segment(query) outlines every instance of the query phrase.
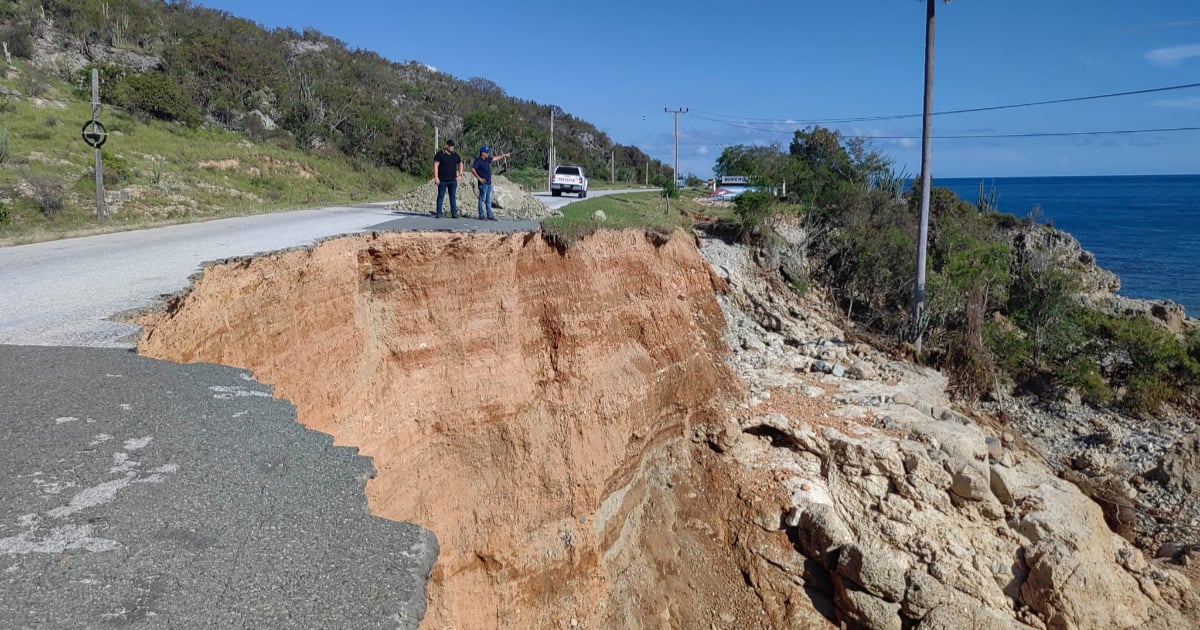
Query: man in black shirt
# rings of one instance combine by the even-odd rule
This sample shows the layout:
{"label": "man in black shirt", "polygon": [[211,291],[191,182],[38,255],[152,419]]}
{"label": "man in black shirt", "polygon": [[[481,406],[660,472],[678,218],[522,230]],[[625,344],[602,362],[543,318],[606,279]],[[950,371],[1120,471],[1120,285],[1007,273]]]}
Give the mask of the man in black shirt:
{"label": "man in black shirt", "polygon": [[452,218],[459,218],[456,196],[458,182],[461,178],[463,170],[461,157],[456,153],[454,144],[452,140],[447,140],[443,149],[435,154],[433,167],[434,181],[438,187],[437,204],[434,216],[442,218],[443,199],[448,189]]}

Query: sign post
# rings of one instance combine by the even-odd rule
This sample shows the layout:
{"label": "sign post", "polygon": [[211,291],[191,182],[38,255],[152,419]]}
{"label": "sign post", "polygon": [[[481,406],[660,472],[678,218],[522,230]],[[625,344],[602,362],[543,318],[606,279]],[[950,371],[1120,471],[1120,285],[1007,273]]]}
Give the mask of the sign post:
{"label": "sign post", "polygon": [[91,72],[92,94],[92,119],[89,125],[85,125],[84,140],[94,148],[94,155],[95,165],[94,169],[96,192],[97,219],[102,221],[106,219],[106,208],[103,179],[103,167],[101,147],[107,138],[107,132],[98,120],[100,111],[99,88],[99,78],[98,69],[93,68]]}

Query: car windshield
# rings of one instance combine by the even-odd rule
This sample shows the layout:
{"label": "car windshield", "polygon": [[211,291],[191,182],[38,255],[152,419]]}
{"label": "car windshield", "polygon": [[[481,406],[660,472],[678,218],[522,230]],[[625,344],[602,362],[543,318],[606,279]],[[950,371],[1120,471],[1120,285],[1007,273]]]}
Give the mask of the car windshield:
{"label": "car windshield", "polygon": [[577,176],[581,174],[577,167],[558,167],[556,170],[556,174],[563,175],[573,175]]}

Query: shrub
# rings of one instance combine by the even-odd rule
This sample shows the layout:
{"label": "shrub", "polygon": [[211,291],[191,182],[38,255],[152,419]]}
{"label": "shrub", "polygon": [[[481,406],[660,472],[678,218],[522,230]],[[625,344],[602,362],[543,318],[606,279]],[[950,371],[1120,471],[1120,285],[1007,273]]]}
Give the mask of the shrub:
{"label": "shrub", "polygon": [[3,164],[7,159],[9,152],[9,137],[7,129],[4,127],[0,127],[0,164]]}
{"label": "shrub", "polygon": [[996,316],[984,324],[983,335],[987,347],[992,354],[998,366],[1015,380],[1025,380],[1031,373],[1031,360],[1033,356],[1033,344],[1028,335],[1009,320]]}
{"label": "shrub", "polygon": [[0,41],[6,42],[9,53],[14,57],[30,59],[33,53],[33,32],[28,22],[24,20],[8,22],[8,20],[3,20],[7,23],[0,23]]}
{"label": "shrub", "polygon": [[44,95],[49,89],[50,85],[51,71],[44,67],[32,63],[27,65],[21,76],[20,83],[20,89],[25,96],[32,97],[38,97]]}
{"label": "shrub", "polygon": [[48,175],[32,175],[27,177],[27,182],[33,190],[35,200],[41,213],[47,218],[53,219],[63,208],[65,204],[65,188],[61,179]]}
{"label": "shrub", "polygon": [[104,182],[106,186],[117,184],[130,181],[133,175],[132,168],[128,161],[106,150],[102,150],[102,161],[104,168],[103,172]]}
{"label": "shrub", "polygon": [[0,201],[0,225],[6,225],[11,222],[12,214],[10,207],[6,204]]}
{"label": "shrub", "polygon": [[1074,360],[1064,369],[1063,382],[1079,390],[1082,400],[1094,405],[1104,405],[1113,402],[1113,391],[1092,360],[1085,357],[1079,357]]}
{"label": "shrub", "polygon": [[176,82],[163,72],[149,72],[126,76],[113,88],[113,97],[115,104],[125,107],[136,113],[144,113],[157,119],[179,121],[191,126],[199,124],[200,120],[199,112],[191,102],[183,96]]}
{"label": "shrub", "polygon": [[770,215],[774,199],[771,191],[759,190],[743,192],[734,199],[735,211],[740,220],[741,228],[744,233],[751,232],[765,221]]}
{"label": "shrub", "polygon": [[1192,356],[1188,341],[1182,342],[1172,334],[1141,318],[1127,319],[1093,313],[1085,322],[1088,336],[1094,340],[1088,351],[1088,359],[1095,364],[1105,357],[1121,357],[1116,361],[1106,361],[1113,364],[1109,380],[1116,384],[1123,384],[1129,391],[1122,404],[1136,411],[1153,412],[1164,402],[1194,403],[1195,389],[1200,383],[1200,363]]}
{"label": "shrub", "polygon": [[1163,403],[1173,400],[1177,397],[1178,392],[1174,385],[1157,375],[1139,373],[1130,378],[1127,382],[1128,394],[1124,402],[1127,407],[1135,411],[1152,412],[1159,408]]}
{"label": "shrub", "polygon": [[666,181],[662,187],[666,197],[673,199],[678,198],[680,191],[677,181]]}

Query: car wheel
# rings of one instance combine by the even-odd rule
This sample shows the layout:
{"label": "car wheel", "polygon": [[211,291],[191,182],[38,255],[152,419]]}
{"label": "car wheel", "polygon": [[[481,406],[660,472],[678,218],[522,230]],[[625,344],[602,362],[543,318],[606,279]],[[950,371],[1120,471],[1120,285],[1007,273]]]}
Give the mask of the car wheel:
{"label": "car wheel", "polygon": [[584,198],[587,196],[587,192],[588,191],[584,190],[579,193],[579,198]]}
{"label": "car wheel", "polygon": [[552,196],[557,197],[558,197],[561,195],[561,191],[557,190],[554,190],[550,192],[552,192]]}

